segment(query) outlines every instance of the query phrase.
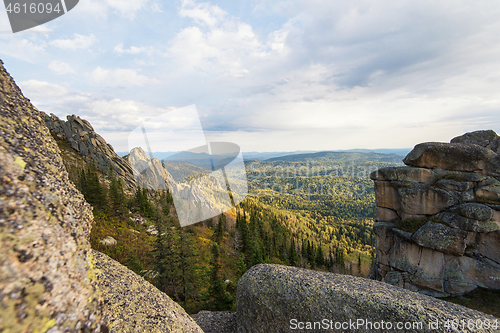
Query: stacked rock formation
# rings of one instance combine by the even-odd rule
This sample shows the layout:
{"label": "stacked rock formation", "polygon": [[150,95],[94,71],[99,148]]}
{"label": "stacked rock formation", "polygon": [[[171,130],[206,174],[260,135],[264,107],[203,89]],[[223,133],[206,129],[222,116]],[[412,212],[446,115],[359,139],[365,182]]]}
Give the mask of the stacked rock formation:
{"label": "stacked rock formation", "polygon": [[100,135],[96,133],[89,122],[75,115],[67,116],[67,121],[60,120],[56,115],[45,115],[45,123],[48,128],[56,139],[66,141],[76,151],[85,158],[87,163],[94,163],[99,171],[107,173],[111,165],[113,170],[119,177],[123,179],[125,184],[130,188],[135,188],[135,182],[132,170],[129,162],[119,157],[115,152],[112,146],[105,141]]}
{"label": "stacked rock formation", "polygon": [[405,288],[436,296],[459,295],[469,292],[478,287],[500,289],[500,138],[493,130],[467,133],[446,143],[429,142],[417,145],[402,161],[408,166],[384,168],[370,174],[375,183],[376,206],[375,210],[376,258],[371,277]]}

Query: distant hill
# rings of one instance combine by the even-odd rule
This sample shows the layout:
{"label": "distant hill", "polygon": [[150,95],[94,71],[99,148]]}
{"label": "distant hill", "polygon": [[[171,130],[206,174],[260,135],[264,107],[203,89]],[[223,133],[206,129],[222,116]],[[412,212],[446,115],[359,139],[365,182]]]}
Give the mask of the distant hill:
{"label": "distant hill", "polygon": [[[300,151],[286,152],[243,152],[243,156],[246,161],[255,160],[262,161],[280,158],[280,157],[294,155],[304,155],[316,153],[321,153],[325,151],[316,151],[298,150]],[[349,152],[370,153],[371,152],[379,154],[394,155],[406,156],[413,148],[387,149],[382,148],[380,149],[361,149],[339,150],[327,151],[330,152],[338,152],[342,153]]]}
{"label": "distant hill", "polygon": [[165,168],[172,176],[176,182],[180,182],[185,178],[191,176],[199,174],[205,174],[211,172],[211,170],[204,167],[199,166],[189,162],[183,161],[162,161],[162,163]]}
{"label": "distant hill", "polygon": [[371,162],[378,162],[401,163],[404,157],[403,155],[385,154],[370,152],[345,152],[325,151],[327,152],[322,152],[303,154],[299,154],[289,155],[272,158],[265,160],[267,162],[276,162],[280,161],[287,162],[308,162],[306,161],[323,162],[331,161],[340,162],[350,162],[354,163]]}
{"label": "distant hill", "polygon": [[405,156],[414,148],[407,148],[391,149],[387,149],[381,148],[383,149],[355,149],[345,150],[345,152],[372,152],[382,154],[388,154],[401,155]]}
{"label": "distant hill", "polygon": [[254,151],[250,152],[243,152],[243,158],[248,161],[249,160],[256,160],[263,161],[267,159],[283,156],[287,155],[300,154],[304,154],[317,152],[319,151],[305,150],[300,150],[296,151],[292,151],[284,152],[286,151],[278,152],[258,152]]}
{"label": "distant hill", "polygon": [[[279,157],[293,155],[301,155],[305,154],[318,153],[322,151],[306,150],[298,150],[296,151],[266,152],[256,152],[258,151],[244,152],[242,154],[245,161],[253,160],[262,161]],[[372,152],[380,154],[391,154],[405,156],[413,149],[411,148],[404,148],[392,149],[388,148],[372,149],[360,149],[340,150],[334,150],[329,152],[354,152],[367,153]],[[153,157],[159,158],[160,160],[169,159],[174,155],[181,153],[179,152],[152,152]],[[121,158],[129,153],[128,152],[116,152]]]}

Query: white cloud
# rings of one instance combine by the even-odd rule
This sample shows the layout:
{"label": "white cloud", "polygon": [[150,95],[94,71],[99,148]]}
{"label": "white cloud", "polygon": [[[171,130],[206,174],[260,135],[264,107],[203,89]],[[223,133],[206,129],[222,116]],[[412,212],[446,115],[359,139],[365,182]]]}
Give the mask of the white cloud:
{"label": "white cloud", "polygon": [[25,81],[19,82],[19,86],[20,86],[25,96],[31,99],[40,99],[55,98],[59,98],[68,94],[68,90],[60,85],[42,81],[32,80]]}
{"label": "white cloud", "polygon": [[188,17],[193,19],[198,24],[202,25],[206,25],[212,28],[220,24],[228,15],[224,10],[217,6],[213,6],[208,3],[203,3],[197,4],[192,0],[183,0],[181,8],[178,14],[182,17]]}
{"label": "white cloud", "polygon": [[32,36],[31,40],[23,38],[21,40],[20,36],[8,35],[0,36],[0,54],[2,57],[8,56],[16,58],[25,61],[29,63],[35,63],[40,60],[40,58],[46,54],[45,49],[45,43],[37,38]]}
{"label": "white cloud", "polygon": [[135,17],[137,12],[143,9],[148,9],[155,12],[161,12],[161,9],[155,0],[106,0],[102,1],[92,0],[80,0],[78,10],[98,17],[107,17],[108,11],[112,11],[122,17],[133,20]]}
{"label": "white cloud", "polygon": [[138,54],[146,52],[148,52],[148,49],[145,47],[138,47],[132,46],[128,49],[124,49],[123,47],[123,43],[119,43],[114,49],[114,52],[120,54]]}
{"label": "white cloud", "polygon": [[54,60],[49,64],[48,68],[55,73],[59,75],[70,74],[75,73],[75,72],[72,67],[68,64],[64,62]]}
{"label": "white cloud", "polygon": [[[167,52],[167,56],[175,61],[181,70],[188,72],[212,73],[217,75],[233,77],[240,77],[249,73],[255,65],[255,61],[265,56],[268,48],[258,37],[254,32],[252,26],[237,19],[216,6],[205,3],[198,4],[190,0],[184,0],[179,15],[193,20],[198,26],[187,27],[180,31],[170,42],[170,46]],[[282,42],[282,38],[273,38]]]}
{"label": "white cloud", "polygon": [[151,79],[146,76],[139,74],[133,69],[118,69],[110,70],[97,67],[94,71],[89,74],[90,78],[95,82],[99,83],[103,83],[109,86],[142,86],[146,84],[156,84],[160,82],[155,79]]}
{"label": "white cloud", "polygon": [[112,9],[116,11],[122,15],[128,18],[133,19],[135,16],[136,12],[145,7],[149,0],[104,0],[105,3]]}
{"label": "white cloud", "polygon": [[62,49],[68,50],[87,49],[93,44],[97,41],[97,38],[92,34],[88,36],[82,35],[75,33],[73,39],[57,39],[49,43],[49,44]]}
{"label": "white cloud", "polygon": [[[368,146],[408,146],[422,141],[448,139],[464,130],[500,126],[500,46],[500,5],[487,1],[472,4],[464,0],[422,1],[418,2],[381,0],[375,4],[367,0],[340,1],[318,0],[257,0],[249,2],[198,2],[190,0],[160,4],[165,13],[157,14],[159,1],[80,0],[78,13],[90,22],[82,35],[73,34],[62,18],[46,25],[54,29],[54,35],[0,35],[0,53],[13,74],[23,81],[23,89],[33,88],[46,110],[57,108],[60,113],[82,114],[106,132],[115,125],[124,131],[144,110],[154,112],[155,108],[135,101],[147,101],[151,104],[185,106],[193,103],[208,116],[202,117],[211,132],[240,131],[241,139],[260,143],[253,150],[286,149],[350,148]],[[50,75],[61,80],[39,79],[61,84],[48,89],[25,80]],[[66,74],[81,71],[83,80],[64,82],[65,76],[56,77],[52,74]],[[65,50],[79,50],[90,46],[94,52],[74,52],[71,59],[64,58]],[[85,90],[90,94],[66,93],[60,89]],[[120,33],[109,35],[110,25]],[[45,91],[56,96],[51,99],[45,96]],[[258,141],[253,133],[265,133],[260,136]],[[272,149],[265,142],[276,144]]]}

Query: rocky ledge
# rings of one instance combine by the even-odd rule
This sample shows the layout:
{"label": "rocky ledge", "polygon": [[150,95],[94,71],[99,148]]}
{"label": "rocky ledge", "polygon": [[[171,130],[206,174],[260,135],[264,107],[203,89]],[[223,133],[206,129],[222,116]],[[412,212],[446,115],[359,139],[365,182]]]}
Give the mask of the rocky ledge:
{"label": "rocky ledge", "polygon": [[371,277],[405,288],[436,296],[458,295],[466,293],[478,287],[500,289],[500,155],[500,138],[493,130],[472,132],[453,139],[449,144],[432,142],[419,144],[402,161],[408,166],[379,169],[370,176],[375,182],[376,205],[375,210],[376,258]]}

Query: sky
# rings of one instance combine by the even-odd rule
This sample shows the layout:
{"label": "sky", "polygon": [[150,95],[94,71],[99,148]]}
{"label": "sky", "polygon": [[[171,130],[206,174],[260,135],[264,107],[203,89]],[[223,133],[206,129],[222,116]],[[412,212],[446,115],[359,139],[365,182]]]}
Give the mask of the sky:
{"label": "sky", "polygon": [[[241,1],[149,0],[81,0],[73,10],[50,22],[23,32],[12,34],[4,6],[0,10],[0,58],[23,92],[38,109],[64,119],[69,114],[75,114],[90,121],[96,131],[119,151],[128,151],[128,135],[144,121],[154,119],[167,112],[182,112],[182,108],[196,109],[207,140],[233,142],[244,151],[262,151],[331,150],[361,148],[408,148],[421,142],[436,141],[445,142],[468,131],[491,129],[500,132],[500,1],[425,1],[245,0]],[[178,140],[189,139],[190,131],[177,131]],[[163,151],[177,151],[174,144]]]}

